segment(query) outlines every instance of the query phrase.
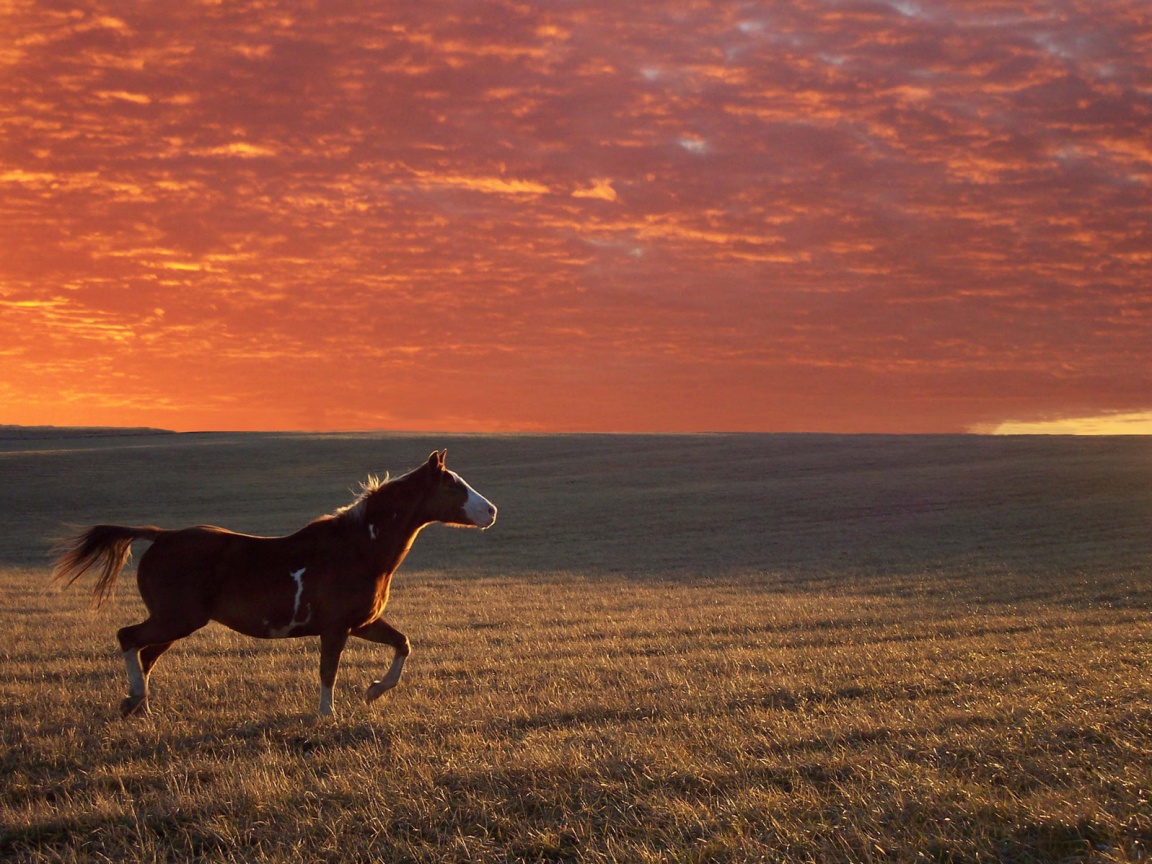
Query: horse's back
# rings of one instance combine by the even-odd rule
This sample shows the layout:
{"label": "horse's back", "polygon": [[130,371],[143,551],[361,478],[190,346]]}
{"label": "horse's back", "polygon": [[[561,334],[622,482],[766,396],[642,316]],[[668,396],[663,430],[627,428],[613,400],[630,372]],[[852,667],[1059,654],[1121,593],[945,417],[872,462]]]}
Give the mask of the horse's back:
{"label": "horse's back", "polygon": [[234,551],[237,547],[250,545],[253,541],[262,541],[270,539],[235,532],[214,526],[203,525],[181,529],[168,530],[159,535],[141,558],[140,570],[174,567],[182,569],[193,566],[203,566]]}
{"label": "horse's back", "polygon": [[208,615],[216,597],[234,574],[245,567],[245,561],[260,556],[259,549],[274,546],[279,538],[268,538],[234,532],[227,529],[206,525],[167,531],[157,537],[141,558],[137,574],[138,587],[142,598],[151,610],[186,605]]}

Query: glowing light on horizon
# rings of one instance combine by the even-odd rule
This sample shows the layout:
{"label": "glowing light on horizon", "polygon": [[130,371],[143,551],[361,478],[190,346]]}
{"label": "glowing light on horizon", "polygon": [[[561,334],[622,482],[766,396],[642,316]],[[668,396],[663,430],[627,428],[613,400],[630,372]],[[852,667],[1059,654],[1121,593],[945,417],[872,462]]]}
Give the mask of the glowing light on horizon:
{"label": "glowing light on horizon", "polygon": [[1152,410],[1143,412],[1115,413],[1094,416],[1065,418],[1031,421],[1007,421],[997,424],[976,427],[973,431],[983,434],[1010,435],[1152,435]]}

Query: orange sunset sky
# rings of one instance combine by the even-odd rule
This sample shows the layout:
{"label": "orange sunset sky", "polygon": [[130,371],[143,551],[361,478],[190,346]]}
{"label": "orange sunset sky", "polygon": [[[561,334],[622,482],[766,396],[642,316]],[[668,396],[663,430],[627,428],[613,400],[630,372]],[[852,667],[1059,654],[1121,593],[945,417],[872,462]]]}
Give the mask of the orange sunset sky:
{"label": "orange sunset sky", "polygon": [[1080,418],[1080,432],[1152,428],[1152,9],[1146,0],[966,2],[669,2],[662,0],[499,2],[0,2],[0,424],[148,425],[173,429],[946,432],[1061,428],[1027,424]]}

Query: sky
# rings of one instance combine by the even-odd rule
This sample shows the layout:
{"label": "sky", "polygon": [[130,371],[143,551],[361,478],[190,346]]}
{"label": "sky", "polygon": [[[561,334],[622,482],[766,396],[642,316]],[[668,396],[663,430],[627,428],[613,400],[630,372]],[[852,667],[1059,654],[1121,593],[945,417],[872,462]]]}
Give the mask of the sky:
{"label": "sky", "polygon": [[178,430],[709,431],[915,432],[1152,431],[1152,9],[1145,0],[1042,2],[543,0],[539,2],[0,2],[0,401],[0,424],[152,426]]}

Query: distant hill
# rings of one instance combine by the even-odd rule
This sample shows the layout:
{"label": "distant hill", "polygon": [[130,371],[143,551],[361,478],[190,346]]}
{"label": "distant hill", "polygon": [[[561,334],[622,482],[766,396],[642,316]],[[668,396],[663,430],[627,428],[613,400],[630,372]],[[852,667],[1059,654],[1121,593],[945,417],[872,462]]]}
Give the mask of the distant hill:
{"label": "distant hill", "polygon": [[27,426],[0,424],[0,439],[83,438],[98,437],[160,435],[171,435],[176,433],[170,430],[142,427],[72,427],[42,426]]}

